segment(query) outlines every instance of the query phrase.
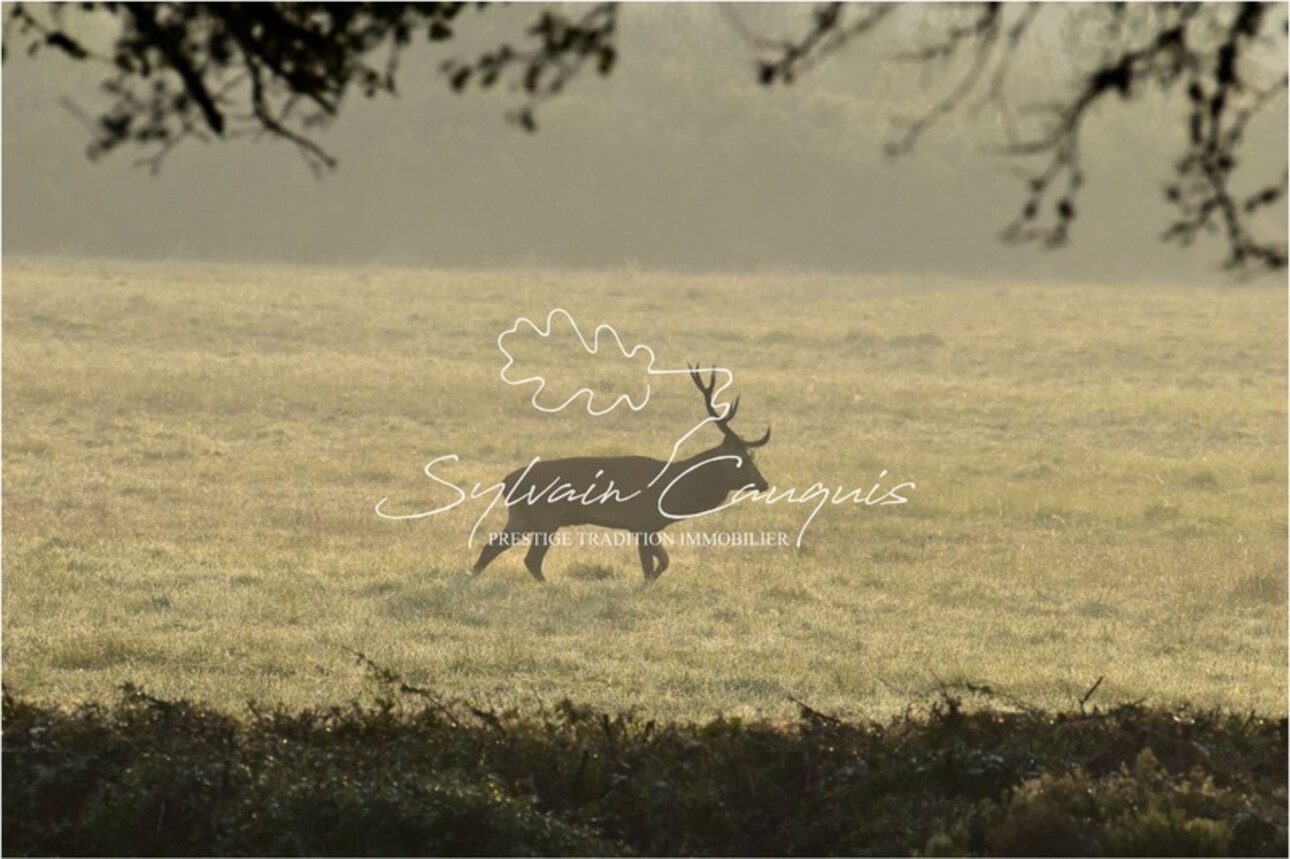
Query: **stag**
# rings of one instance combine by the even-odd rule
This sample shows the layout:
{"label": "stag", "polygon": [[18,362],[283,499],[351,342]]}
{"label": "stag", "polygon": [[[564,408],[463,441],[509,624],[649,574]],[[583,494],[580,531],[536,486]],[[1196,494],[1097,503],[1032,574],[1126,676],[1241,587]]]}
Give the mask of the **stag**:
{"label": "stag", "polygon": [[635,537],[646,584],[658,578],[669,566],[669,556],[656,535],[679,519],[696,517],[720,508],[731,493],[746,489],[765,492],[768,485],[754,463],[750,451],[769,443],[770,427],[761,438],[751,442],[740,437],[728,426],[738,410],[739,398],[722,412],[713,401],[717,375],[714,369],[706,383],[697,367],[690,367],[690,377],[704,397],[705,410],[723,436],[721,444],[687,459],[667,462],[643,456],[577,457],[535,462],[504,477],[503,491],[509,514],[504,530],[491,536],[474,566],[472,576],[479,576],[493,559],[521,540],[529,542],[524,564],[537,582],[546,582],[541,567],[556,532],[563,527],[590,525],[630,531]]}

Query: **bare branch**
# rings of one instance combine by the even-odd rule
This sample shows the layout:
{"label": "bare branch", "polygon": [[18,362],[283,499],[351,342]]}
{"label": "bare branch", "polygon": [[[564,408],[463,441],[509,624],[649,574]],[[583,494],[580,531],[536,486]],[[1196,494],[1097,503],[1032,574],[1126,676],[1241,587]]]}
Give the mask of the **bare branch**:
{"label": "bare branch", "polygon": [[[1284,183],[1266,185],[1241,200],[1228,190],[1248,122],[1286,92],[1286,76],[1259,91],[1243,78],[1243,58],[1263,37],[1273,7],[1262,3],[1227,5],[1183,3],[1137,8],[1114,3],[1071,13],[1080,21],[1104,25],[1099,41],[1107,50],[1065,98],[1043,105],[1023,106],[1023,116],[1047,118],[1039,132],[1022,135],[1006,91],[1018,50],[1043,6],[1037,3],[1008,6],[986,3],[964,8],[975,13],[963,24],[957,10],[939,13],[927,43],[895,52],[896,59],[928,65],[970,51],[972,57],[948,91],[919,116],[907,122],[885,149],[891,155],[908,154],[930,127],[962,107],[988,78],[982,103],[998,106],[1007,138],[1004,153],[1023,160],[1042,158],[1041,166],[1026,175],[1027,193],[1018,215],[999,235],[1008,243],[1036,241],[1051,249],[1067,243],[1086,176],[1081,160],[1081,136],[1090,111],[1113,94],[1125,102],[1149,88],[1173,94],[1185,80],[1189,105],[1187,149],[1174,167],[1178,178],[1167,190],[1168,199],[1180,209],[1180,215],[1163,236],[1187,245],[1201,232],[1221,231],[1229,247],[1225,267],[1241,271],[1262,271],[1286,267],[1285,240],[1255,238],[1249,223],[1250,212],[1285,200]],[[847,38],[869,32],[893,7],[884,6],[865,14],[850,28],[843,25],[852,7],[835,3],[815,7],[805,36],[775,44],[777,56],[759,63],[759,81],[791,83],[797,75]],[[1010,9],[1020,10],[1005,25]]]}
{"label": "bare branch", "polygon": [[1104,676],[1099,676],[1090,687],[1080,698],[1078,702],[1079,708],[1082,715],[1086,712],[1085,707],[1088,702],[1100,687],[1104,680]]}
{"label": "bare branch", "polygon": [[801,40],[772,43],[767,40],[758,40],[773,45],[774,56],[758,60],[758,74],[761,84],[769,86],[777,81],[790,85],[800,73],[812,67],[820,60],[857,38],[872,31],[891,14],[895,7],[889,4],[878,4],[864,9],[859,18],[848,23],[845,19],[852,8],[837,2],[817,5],[812,13],[812,27]]}
{"label": "bare branch", "polygon": [[914,53],[911,57],[919,62],[953,55],[962,43],[970,40],[975,41],[975,51],[971,65],[956,87],[920,117],[908,124],[902,138],[887,145],[886,153],[893,156],[903,155],[911,151],[923,133],[941,118],[956,109],[962,101],[974,91],[982,74],[991,61],[1001,26],[1000,6],[992,3],[983,6],[980,16],[970,27],[951,29],[945,40]]}

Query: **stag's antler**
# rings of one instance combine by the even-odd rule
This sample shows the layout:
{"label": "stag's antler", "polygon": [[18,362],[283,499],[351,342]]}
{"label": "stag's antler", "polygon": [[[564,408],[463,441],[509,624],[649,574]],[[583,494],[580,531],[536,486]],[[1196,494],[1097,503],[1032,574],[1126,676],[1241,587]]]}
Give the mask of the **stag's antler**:
{"label": "stag's antler", "polygon": [[770,430],[769,426],[763,437],[757,441],[749,442],[741,438],[728,425],[736,413],[741,399],[737,396],[724,413],[719,412],[712,401],[716,386],[716,369],[712,370],[707,382],[705,383],[698,366],[687,364],[692,380],[704,396],[705,408],[710,417],[726,437],[748,448],[764,446],[770,440]]}
{"label": "stag's antler", "polygon": [[716,385],[716,372],[713,368],[708,383],[704,384],[699,366],[687,364],[692,380],[704,396],[705,407],[709,415],[716,420],[717,424],[722,430],[726,432],[726,425],[733,417],[738,407],[738,398],[723,414],[717,410],[713,401],[713,397]]}

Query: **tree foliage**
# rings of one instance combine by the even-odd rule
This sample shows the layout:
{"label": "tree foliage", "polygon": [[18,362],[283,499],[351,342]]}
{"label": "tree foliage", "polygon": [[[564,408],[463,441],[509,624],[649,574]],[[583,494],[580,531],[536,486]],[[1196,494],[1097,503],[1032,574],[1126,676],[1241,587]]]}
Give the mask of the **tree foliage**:
{"label": "tree foliage", "polygon": [[[1260,235],[1252,222],[1265,209],[1284,211],[1287,175],[1235,182],[1251,121],[1274,104],[1285,105],[1286,7],[1276,4],[1104,4],[1054,12],[1048,4],[967,4],[934,8],[929,26],[899,28],[904,5],[827,3],[805,8],[802,32],[788,39],[755,35],[742,24],[737,8],[726,7],[727,18],[750,42],[756,78],[766,86],[789,85],[836,50],[895,44],[895,57],[943,74],[933,105],[900,127],[886,149],[893,157],[908,153],[945,116],[991,104],[1005,120],[1003,150],[1029,165],[1022,205],[1001,236],[1007,242],[1037,241],[1052,248],[1066,243],[1078,213],[1078,198],[1088,176],[1080,151],[1090,117],[1099,105],[1125,105],[1153,90],[1181,103],[1179,143],[1165,194],[1175,213],[1163,237],[1187,246],[1204,233],[1218,233],[1226,240],[1226,267],[1245,273],[1285,268],[1286,237]],[[369,97],[396,92],[400,54],[416,40],[446,42],[491,6],[460,3],[89,3],[70,7],[11,4],[5,14],[5,50],[54,51],[74,61],[102,63],[109,106],[95,117],[83,117],[91,132],[90,157],[133,146],[149,153],[142,161],[156,171],[172,148],[186,140],[269,136],[292,143],[315,172],[333,168],[337,160],[316,140],[319,129],[337,115],[351,90]],[[507,84],[520,101],[509,117],[524,130],[537,130],[536,110],[589,68],[600,77],[611,73],[619,54],[619,3],[540,8],[524,33],[473,58],[450,56],[440,66],[445,82],[458,92]],[[1069,14],[1094,35],[1095,49],[1067,89],[1041,104],[1013,104],[1017,62],[1041,15]],[[106,21],[110,36],[101,47],[83,35],[91,20]],[[1279,58],[1270,65],[1256,61],[1259,52]]]}
{"label": "tree foliage", "polygon": [[[1007,121],[1006,152],[1040,159],[1040,167],[1029,175],[1026,198],[1018,216],[1002,233],[1006,241],[1038,240],[1050,246],[1064,245],[1077,212],[1077,199],[1086,177],[1080,149],[1087,120],[1099,104],[1128,101],[1153,89],[1185,100],[1181,153],[1165,193],[1177,213],[1163,237],[1187,245],[1205,231],[1222,231],[1229,246],[1225,266],[1240,270],[1285,268],[1286,240],[1256,236],[1249,217],[1260,209],[1284,202],[1287,172],[1243,195],[1234,190],[1233,176],[1251,119],[1287,93],[1285,63],[1271,73],[1258,67],[1249,57],[1279,31],[1283,45],[1279,56],[1284,60],[1285,8],[1260,4],[1104,4],[1079,10],[1080,24],[1097,30],[1100,50],[1063,96],[1028,108],[1020,118],[1009,93],[1019,47],[1046,8],[1043,4],[982,3],[940,13],[942,26],[905,54],[919,63],[935,63],[961,54],[970,56],[965,70],[930,109],[906,124],[887,150],[894,155],[907,153],[936,122],[980,97],[993,104]],[[787,83],[826,54],[876,30],[892,16],[893,6],[857,10],[839,2],[817,6],[805,36],[766,47],[758,69],[764,84]],[[1017,120],[1031,119],[1019,130]]]}

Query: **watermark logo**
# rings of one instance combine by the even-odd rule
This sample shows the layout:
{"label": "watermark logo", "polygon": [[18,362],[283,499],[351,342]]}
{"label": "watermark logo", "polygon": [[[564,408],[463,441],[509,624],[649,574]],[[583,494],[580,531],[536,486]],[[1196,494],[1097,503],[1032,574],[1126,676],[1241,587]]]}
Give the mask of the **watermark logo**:
{"label": "watermark logo", "polygon": [[[391,520],[423,519],[448,512],[470,501],[484,504],[466,542],[472,547],[484,520],[500,505],[509,513],[506,528],[491,533],[475,570],[478,574],[494,555],[521,541],[530,547],[525,563],[539,580],[542,554],[554,545],[637,545],[647,577],[656,576],[667,564],[665,546],[706,545],[739,548],[801,546],[810,525],[826,506],[882,506],[907,504],[915,482],[891,480],[884,469],[873,482],[860,486],[813,481],[805,488],[772,484],[763,477],[754,460],[754,451],[770,442],[770,428],[757,440],[746,439],[731,427],[741,399],[727,400],[726,391],[734,384],[734,373],[726,367],[660,367],[654,350],[641,342],[628,346],[612,325],[600,324],[587,336],[567,310],[554,308],[539,322],[521,316],[496,336],[503,362],[498,376],[505,385],[532,388],[529,404],[538,411],[554,414],[581,406],[589,418],[599,418],[624,407],[636,414],[647,408],[656,386],[676,376],[688,376],[702,395],[705,415],[676,438],[665,460],[639,456],[576,457],[548,460],[537,456],[498,482],[467,487],[440,475],[447,465],[460,462],[457,454],[438,455],[425,464],[424,475],[452,498],[435,508],[408,512],[389,512],[387,496],[375,505],[376,515]],[[779,531],[666,533],[664,529],[675,522],[707,517],[745,503],[802,505],[805,514],[795,535]],[[721,444],[693,456],[681,457],[683,445],[710,424],[722,433]],[[614,382],[589,385],[577,372],[612,365]],[[564,352],[561,359],[535,373],[533,354],[551,356],[553,347]],[[621,531],[561,530],[590,525]]]}
{"label": "watermark logo", "polygon": [[[653,392],[653,381],[661,377],[690,375],[692,368],[656,368],[656,353],[648,345],[637,343],[628,348],[616,330],[608,323],[597,325],[589,341],[570,313],[562,308],[554,308],[548,314],[542,324],[521,316],[497,336],[497,346],[505,359],[499,374],[501,381],[513,387],[533,386],[530,403],[536,410],[546,413],[558,413],[584,399],[587,414],[592,417],[604,416],[623,405],[635,413],[645,409]],[[603,391],[597,397],[597,392],[585,384],[569,388],[547,380],[552,371],[526,373],[513,352],[518,341],[523,342],[525,337],[542,341],[562,341],[571,348],[574,342],[585,356],[616,358],[639,366],[636,389],[618,393],[607,405],[603,404],[607,397]],[[708,369],[719,382],[712,393],[713,399],[718,398],[734,383],[734,374],[729,368],[715,366]],[[680,436],[672,446],[669,462],[673,461],[682,445],[706,425],[720,419],[711,416],[700,421]]]}

